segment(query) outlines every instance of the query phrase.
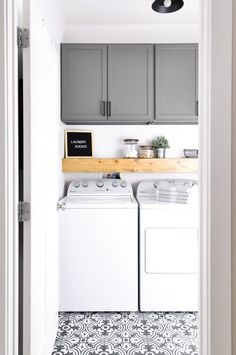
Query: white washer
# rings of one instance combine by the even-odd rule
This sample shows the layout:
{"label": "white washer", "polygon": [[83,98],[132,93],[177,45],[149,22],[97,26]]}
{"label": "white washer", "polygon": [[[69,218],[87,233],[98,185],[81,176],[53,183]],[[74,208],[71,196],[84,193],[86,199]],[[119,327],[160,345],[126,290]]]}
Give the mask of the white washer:
{"label": "white washer", "polygon": [[198,217],[197,186],[193,187],[195,198],[191,204],[167,203],[158,201],[156,195],[156,181],[144,181],[139,184],[137,192],[137,197],[139,204],[139,223],[140,263],[139,267],[140,281],[139,293],[140,299],[140,311],[197,311],[198,307]]}
{"label": "white washer", "polygon": [[134,197],[131,184],[120,180],[103,179],[83,181],[77,180],[70,184],[67,196],[57,203],[60,211],[60,266],[59,270],[60,284],[59,303],[60,311],[136,311],[138,307],[138,206]]}

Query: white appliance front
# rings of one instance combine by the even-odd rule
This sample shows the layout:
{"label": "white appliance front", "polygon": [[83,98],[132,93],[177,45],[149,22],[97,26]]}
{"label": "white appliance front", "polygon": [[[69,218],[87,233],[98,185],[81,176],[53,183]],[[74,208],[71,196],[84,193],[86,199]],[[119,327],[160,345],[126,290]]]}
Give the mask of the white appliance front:
{"label": "white appliance front", "polygon": [[155,196],[155,184],[152,180],[151,182],[140,183],[137,196],[140,210],[140,231],[139,235],[140,241],[140,263],[139,267],[140,275],[140,311],[197,311],[198,307],[198,215],[197,204],[179,204],[159,202]]}
{"label": "white appliance front", "polygon": [[60,311],[138,311],[138,214],[137,203],[131,193],[124,188],[112,189],[110,181],[105,181],[103,194],[100,189],[93,189],[94,195],[84,193],[93,187],[96,182],[88,182],[88,190],[83,188],[80,195],[68,196],[60,202],[63,207],[60,212],[60,295],[59,299]]}

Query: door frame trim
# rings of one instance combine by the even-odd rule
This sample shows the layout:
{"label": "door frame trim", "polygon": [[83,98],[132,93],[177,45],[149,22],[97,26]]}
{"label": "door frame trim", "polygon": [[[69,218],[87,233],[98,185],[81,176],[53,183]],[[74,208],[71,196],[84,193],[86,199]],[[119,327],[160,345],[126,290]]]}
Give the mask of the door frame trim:
{"label": "door frame trim", "polygon": [[[201,198],[201,239],[200,252],[201,257],[200,276],[200,355],[231,355],[231,252],[231,177],[231,117],[232,31],[232,0],[226,0],[223,10],[221,0],[201,0],[202,26],[200,53],[200,70],[201,76],[200,89],[200,130],[201,140],[200,144],[201,164],[200,182]],[[0,155],[0,189],[2,198],[0,200],[0,263],[0,288],[3,294],[0,305],[0,353],[7,355],[17,355],[17,301],[18,289],[16,277],[17,273],[17,235],[18,231],[17,212],[18,195],[17,190],[17,136],[16,65],[17,51],[15,30],[16,26],[16,0],[3,0],[0,4],[1,9],[0,28],[0,50],[4,55],[0,57],[0,113],[2,118],[0,122],[0,140],[1,144]],[[221,150],[217,149],[219,136],[221,140]],[[226,182],[222,193],[222,178]],[[224,238],[221,237],[224,230]],[[217,204],[220,199],[221,205]]]}
{"label": "door frame trim", "polygon": [[221,0],[201,0],[201,17],[202,21],[201,29],[200,64],[200,154],[200,181],[201,201],[200,212],[201,226],[200,259],[200,345],[199,354],[232,355],[231,312],[231,155],[232,83],[232,0],[225,0],[223,8]]}
{"label": "door frame trim", "polygon": [[0,138],[1,145],[0,150],[0,223],[0,288],[1,292],[0,313],[0,353],[6,355],[18,355],[18,213],[17,209],[18,203],[18,101],[17,83],[18,81],[17,74],[17,47],[16,24],[17,12],[15,0],[4,0],[0,2],[0,51],[2,54],[0,57]]}

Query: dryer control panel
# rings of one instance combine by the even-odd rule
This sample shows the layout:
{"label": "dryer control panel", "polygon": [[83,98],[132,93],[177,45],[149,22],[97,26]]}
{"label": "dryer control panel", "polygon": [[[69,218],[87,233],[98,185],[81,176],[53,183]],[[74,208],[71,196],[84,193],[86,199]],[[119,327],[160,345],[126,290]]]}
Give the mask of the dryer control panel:
{"label": "dryer control panel", "polygon": [[75,195],[108,195],[106,196],[113,195],[125,195],[132,196],[133,192],[132,185],[128,182],[124,180],[116,179],[106,179],[88,180],[84,180],[76,180],[72,182],[69,186],[67,194],[68,196]]}
{"label": "dryer control panel", "polygon": [[163,189],[166,191],[170,191],[185,190],[193,188],[198,186],[198,184],[196,180],[181,179],[156,179],[158,180],[150,181],[147,180],[140,183],[139,183],[137,191],[137,197],[144,196],[156,195],[159,189]]}

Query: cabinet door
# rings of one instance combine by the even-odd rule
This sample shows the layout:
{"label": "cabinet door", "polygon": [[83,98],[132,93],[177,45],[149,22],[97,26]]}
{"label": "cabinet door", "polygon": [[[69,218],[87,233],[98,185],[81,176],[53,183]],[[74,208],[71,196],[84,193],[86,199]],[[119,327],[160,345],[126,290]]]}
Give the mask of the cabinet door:
{"label": "cabinet door", "polygon": [[108,119],[110,122],[131,123],[135,122],[139,123],[152,121],[154,117],[154,45],[110,45],[108,48]]}
{"label": "cabinet door", "polygon": [[107,89],[107,45],[88,45],[66,44],[62,44],[61,49],[61,79],[62,101],[62,121],[72,124],[75,123],[86,123],[107,120],[106,111]]}
{"label": "cabinet door", "polygon": [[155,58],[156,66],[156,75],[155,110],[156,122],[163,124],[193,124],[198,122],[198,46],[195,44],[169,44],[167,45],[156,45],[156,54]]}

